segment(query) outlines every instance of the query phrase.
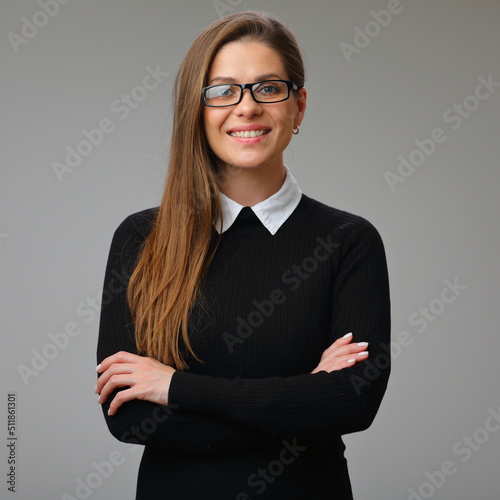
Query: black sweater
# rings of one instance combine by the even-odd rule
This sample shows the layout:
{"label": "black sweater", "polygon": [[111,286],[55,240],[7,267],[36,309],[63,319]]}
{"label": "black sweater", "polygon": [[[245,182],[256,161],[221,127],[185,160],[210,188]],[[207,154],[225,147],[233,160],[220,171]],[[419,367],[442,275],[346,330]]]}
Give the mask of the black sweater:
{"label": "black sweater", "polygon": [[[115,416],[107,417],[108,402],[102,406],[110,432],[121,441],[146,445],[139,473],[137,499],[210,499],[346,500],[352,497],[341,435],[366,429],[372,423],[384,395],[389,374],[390,313],[388,275],[383,245],[377,230],[365,219],[327,206],[303,195],[299,206],[273,237],[249,208],[244,208],[234,223],[224,234],[204,280],[201,295],[190,317],[190,342],[201,363],[187,357],[190,370],[174,372],[170,388],[168,407],[137,400],[125,403]],[[115,232],[106,269],[97,356],[97,362],[120,350],[136,353],[133,326],[125,295],[126,284],[140,249],[153,224],[157,211],[150,209],[128,216]],[[352,331],[355,341],[369,341],[370,359],[339,371],[311,374],[324,350],[336,339]]]}

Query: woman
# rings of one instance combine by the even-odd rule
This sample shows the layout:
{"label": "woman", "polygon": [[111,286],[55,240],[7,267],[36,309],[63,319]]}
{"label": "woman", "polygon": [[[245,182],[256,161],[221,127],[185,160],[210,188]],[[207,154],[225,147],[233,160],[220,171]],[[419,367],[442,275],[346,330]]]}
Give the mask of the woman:
{"label": "woman", "polygon": [[[389,302],[387,271],[383,246],[377,231],[364,219],[327,206],[303,195],[283,161],[283,153],[302,121],[306,107],[303,63],[295,38],[283,24],[269,15],[248,12],[230,15],[209,26],[194,42],[181,66],[175,85],[175,111],[168,178],[160,207],[128,216],[115,232],[106,271],[97,358],[99,378],[96,390],[112,435],[125,442],[145,445],[137,486],[137,499],[342,499],[352,498],[341,435],[368,428],[377,412],[388,380]],[[126,290],[116,287],[117,276],[131,276]]]}

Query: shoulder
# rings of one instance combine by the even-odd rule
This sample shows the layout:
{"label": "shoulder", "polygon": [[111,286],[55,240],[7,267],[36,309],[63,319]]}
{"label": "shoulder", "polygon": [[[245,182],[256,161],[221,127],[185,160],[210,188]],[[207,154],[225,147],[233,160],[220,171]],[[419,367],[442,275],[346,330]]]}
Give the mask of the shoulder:
{"label": "shoulder", "polygon": [[[383,273],[387,266],[385,248],[381,235],[375,226],[365,217],[329,206],[316,200],[311,199],[311,208],[308,214],[308,224],[314,228],[314,234],[322,234],[329,248],[337,248],[337,254],[339,265],[350,271],[357,269],[367,273],[370,268]],[[385,279],[382,274],[380,279]]]}
{"label": "shoulder", "polygon": [[129,215],[121,222],[114,232],[111,244],[111,253],[118,253],[124,255],[136,255],[152,229],[155,223],[158,211],[158,207],[146,209]]}
{"label": "shoulder", "polygon": [[373,239],[381,241],[380,234],[373,224],[363,216],[351,213],[325,204],[319,201],[303,195],[307,200],[310,205],[310,209],[308,212],[308,223],[329,232],[335,232],[345,238],[355,241],[362,239]]}
{"label": "shoulder", "polygon": [[145,239],[153,227],[158,213],[158,207],[150,208],[128,215],[120,224],[115,231],[115,235],[133,237],[137,236]]}

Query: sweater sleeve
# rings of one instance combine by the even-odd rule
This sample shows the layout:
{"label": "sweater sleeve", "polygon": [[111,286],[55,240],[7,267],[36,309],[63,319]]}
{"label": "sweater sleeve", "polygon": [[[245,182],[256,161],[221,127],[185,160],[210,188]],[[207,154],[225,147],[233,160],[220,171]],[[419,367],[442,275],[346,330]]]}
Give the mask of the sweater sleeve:
{"label": "sweater sleeve", "polygon": [[353,332],[355,341],[369,341],[370,359],[339,371],[260,379],[228,379],[208,377],[179,371],[175,372],[170,386],[169,401],[191,411],[224,418],[278,436],[292,436],[305,442],[314,442],[353,432],[364,430],[370,426],[377,412],[386,389],[390,370],[390,308],[388,275],[384,247],[379,234],[371,224],[361,218],[356,231],[349,231],[344,240],[338,270],[334,279],[331,309],[331,342],[348,332]]}
{"label": "sweater sleeve", "polygon": [[[101,407],[108,427],[113,436],[121,441],[134,444],[141,444],[176,451],[201,454],[227,452],[245,449],[255,449],[266,444],[269,438],[264,433],[222,417],[194,412],[172,403],[168,407],[145,401],[135,400],[125,403],[113,417],[107,415],[110,403],[117,392],[116,390]],[[132,320],[126,297],[126,289],[130,273],[145,236],[151,217],[142,213],[127,218],[114,233],[106,267],[102,299],[97,350],[97,363],[101,363],[103,359],[119,351],[125,351],[137,354]]]}

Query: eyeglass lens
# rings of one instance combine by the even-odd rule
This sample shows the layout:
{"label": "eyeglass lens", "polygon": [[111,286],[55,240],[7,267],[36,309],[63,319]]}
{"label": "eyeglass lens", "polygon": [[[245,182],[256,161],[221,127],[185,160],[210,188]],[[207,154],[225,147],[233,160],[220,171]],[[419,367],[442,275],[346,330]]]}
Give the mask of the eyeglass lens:
{"label": "eyeglass lens", "polygon": [[[212,106],[225,106],[237,103],[240,99],[241,94],[243,90],[240,86],[233,84],[220,84],[206,88],[204,94],[206,103]],[[255,100],[259,102],[267,102],[269,103],[282,101],[287,99],[289,91],[286,83],[277,81],[256,82],[252,87],[252,92]]]}

